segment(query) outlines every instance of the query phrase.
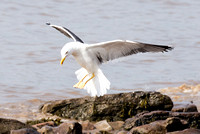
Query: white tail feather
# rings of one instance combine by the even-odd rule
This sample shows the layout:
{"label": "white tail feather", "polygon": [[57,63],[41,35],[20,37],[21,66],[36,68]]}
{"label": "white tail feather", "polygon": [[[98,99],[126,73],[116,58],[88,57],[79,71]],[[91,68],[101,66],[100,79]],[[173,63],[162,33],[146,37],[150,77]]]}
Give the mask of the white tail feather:
{"label": "white tail feather", "polygon": [[[95,77],[91,80],[85,85],[84,89],[86,89],[88,93],[92,96],[102,96],[108,92],[106,91],[110,89],[110,83],[109,81],[104,75],[100,69],[97,70],[99,71],[95,73]],[[77,78],[79,81],[86,76],[87,74],[88,76],[84,79],[84,82],[88,80],[90,77],[91,79],[92,74],[91,74],[88,75],[88,72],[86,69],[82,68],[78,70],[75,73],[77,77]]]}

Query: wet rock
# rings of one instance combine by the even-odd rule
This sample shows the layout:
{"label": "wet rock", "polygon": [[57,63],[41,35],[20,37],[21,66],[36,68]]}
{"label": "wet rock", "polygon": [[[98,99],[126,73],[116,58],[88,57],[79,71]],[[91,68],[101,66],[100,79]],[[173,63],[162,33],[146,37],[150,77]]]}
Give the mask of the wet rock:
{"label": "wet rock", "polygon": [[175,104],[172,110],[174,112],[198,112],[197,107],[196,105],[192,104],[178,103],[180,104]]}
{"label": "wet rock", "polygon": [[73,99],[64,100],[56,101],[52,101],[45,104],[41,107],[41,111],[44,113],[51,113],[51,114],[66,118],[71,119],[83,120],[98,121],[106,119],[108,121],[115,121],[124,120],[133,116],[143,111],[165,110],[171,110],[173,106],[173,103],[169,97],[165,95],[163,95],[158,92],[146,92],[138,91],[140,92],[114,94],[106,95],[99,97],[89,97]]}
{"label": "wet rock", "polygon": [[144,125],[132,128],[129,132],[129,134],[165,134],[167,132],[166,128],[162,125],[160,125],[164,122],[162,121],[157,121],[153,122],[149,124]]}
{"label": "wet rock", "polygon": [[198,129],[190,128],[188,129],[187,129],[180,131],[170,132],[166,134],[200,134],[200,130]]}
{"label": "wet rock", "polygon": [[153,122],[149,124],[144,125],[132,128],[130,131],[130,133],[135,134],[165,134],[167,132],[176,131],[178,130],[182,130],[186,128],[187,126],[184,121],[182,122],[179,118],[171,117],[165,120],[161,120]]}
{"label": "wet rock", "polygon": [[185,129],[188,127],[188,122],[187,122],[176,117],[172,117],[168,118],[164,121],[162,125],[166,128],[167,132],[171,132]]}
{"label": "wet rock", "polygon": [[[151,112],[144,112],[139,114],[132,118],[127,119],[125,122],[124,129],[129,130],[134,127],[135,127],[147,124],[155,121],[168,119],[173,118],[173,120],[171,120],[171,123],[176,125],[167,126],[170,128],[167,128],[168,132],[170,131],[174,131],[173,128],[175,126],[177,127],[175,128],[177,131],[180,124],[181,128],[181,129],[190,128],[200,128],[200,113],[196,112],[180,112],[162,111],[153,111]],[[169,121],[168,125],[170,122],[170,120],[167,121]]]}
{"label": "wet rock", "polygon": [[15,130],[25,128],[33,128],[31,126],[23,123],[19,121],[12,119],[8,119],[0,118],[0,133],[3,134],[10,134],[11,129],[12,130]]}
{"label": "wet rock", "polygon": [[170,113],[169,116],[171,117],[175,117],[179,118],[188,122],[188,128],[195,128],[200,129],[200,113],[198,112],[168,112]]}
{"label": "wet rock", "polygon": [[82,134],[82,127],[78,122],[70,121],[72,122],[67,122],[63,123],[57,127],[45,126],[43,127],[39,130],[37,131],[43,134]]}
{"label": "wet rock", "polygon": [[100,121],[94,124],[95,127],[100,131],[111,131],[112,129],[112,128],[108,123],[106,120],[102,120],[104,121]]}
{"label": "wet rock", "polygon": [[15,130],[11,130],[11,133],[9,134],[40,134],[37,130],[30,128],[22,128],[24,129]]}
{"label": "wet rock", "polygon": [[143,125],[159,120],[164,120],[168,118],[169,116],[169,112],[167,111],[153,111],[151,112],[144,112],[136,115],[135,117],[127,119],[125,122],[124,128],[127,130],[130,130],[131,128]]}

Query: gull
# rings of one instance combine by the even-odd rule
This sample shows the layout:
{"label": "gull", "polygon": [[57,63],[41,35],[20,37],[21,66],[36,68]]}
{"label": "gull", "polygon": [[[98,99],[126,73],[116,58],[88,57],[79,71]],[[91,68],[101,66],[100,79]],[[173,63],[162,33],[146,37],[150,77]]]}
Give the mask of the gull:
{"label": "gull", "polygon": [[87,44],[83,42],[80,38],[68,29],[64,27],[56,25],[53,25],[49,23],[45,23],[48,25],[54,28],[73,40],[73,42],[66,43],[62,48],[61,51],[61,59],[60,64],[62,65],[64,62],[67,56],[72,55],[82,68],[76,71],[75,73],[79,82],[73,86],[74,88],[85,89],[86,89],[88,93],[92,96],[102,96],[108,92],[106,91],[110,89],[110,84],[109,80],[105,77],[99,66],[103,63],[122,57],[128,56],[133,54],[151,52],[168,52],[168,51],[173,49],[174,48],[169,46],[163,45],[157,45],[138,42],[131,41],[127,40],[115,40],[104,42],[93,44]]}

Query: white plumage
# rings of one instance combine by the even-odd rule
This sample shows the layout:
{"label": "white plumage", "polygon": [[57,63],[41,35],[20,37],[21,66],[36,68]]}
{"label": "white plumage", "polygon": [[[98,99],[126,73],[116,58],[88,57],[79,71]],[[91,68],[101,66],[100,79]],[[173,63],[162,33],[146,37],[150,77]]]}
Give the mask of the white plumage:
{"label": "white plumage", "polygon": [[85,89],[86,89],[88,93],[92,96],[102,96],[108,92],[106,91],[110,89],[110,83],[109,81],[104,75],[99,67],[100,65],[101,64],[114,59],[134,54],[141,52],[143,53],[148,52],[166,52],[169,50],[173,49],[172,47],[160,45],[156,45],[137,42],[130,41],[126,40],[117,40],[99,43],[90,45],[86,44],[77,36],[68,29],[67,28],[55,25],[52,25],[49,23],[46,24],[56,29],[68,37],[73,39],[75,41],[65,44],[61,50],[61,63],[62,65],[64,61],[67,56],[72,55],[73,55],[76,60],[76,61],[83,67],[75,72],[75,73],[79,82],[73,86],[76,88]]}
{"label": "white plumage", "polygon": [[[84,89],[86,89],[88,93],[92,96],[102,96],[108,92],[106,91],[110,89],[110,84],[109,80],[105,77],[101,70],[102,69],[98,69],[95,73],[95,77],[91,80],[85,85]],[[80,81],[83,77],[89,73],[86,69],[82,68],[78,70],[74,73],[76,74],[78,80]],[[87,78],[86,76],[86,80],[90,78],[92,76],[88,76]]]}

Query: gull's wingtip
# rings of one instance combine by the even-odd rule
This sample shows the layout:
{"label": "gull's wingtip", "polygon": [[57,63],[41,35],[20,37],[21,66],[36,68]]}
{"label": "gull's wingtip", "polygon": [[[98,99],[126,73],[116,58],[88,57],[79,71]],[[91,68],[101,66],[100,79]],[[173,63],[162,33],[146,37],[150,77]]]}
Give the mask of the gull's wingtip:
{"label": "gull's wingtip", "polygon": [[168,50],[173,50],[175,47],[173,45],[169,45],[168,48]]}
{"label": "gull's wingtip", "polygon": [[51,25],[51,23],[47,22],[46,25]]}
{"label": "gull's wingtip", "polygon": [[47,22],[46,25],[56,28],[54,27],[62,27],[60,26],[54,25],[49,22]]}

